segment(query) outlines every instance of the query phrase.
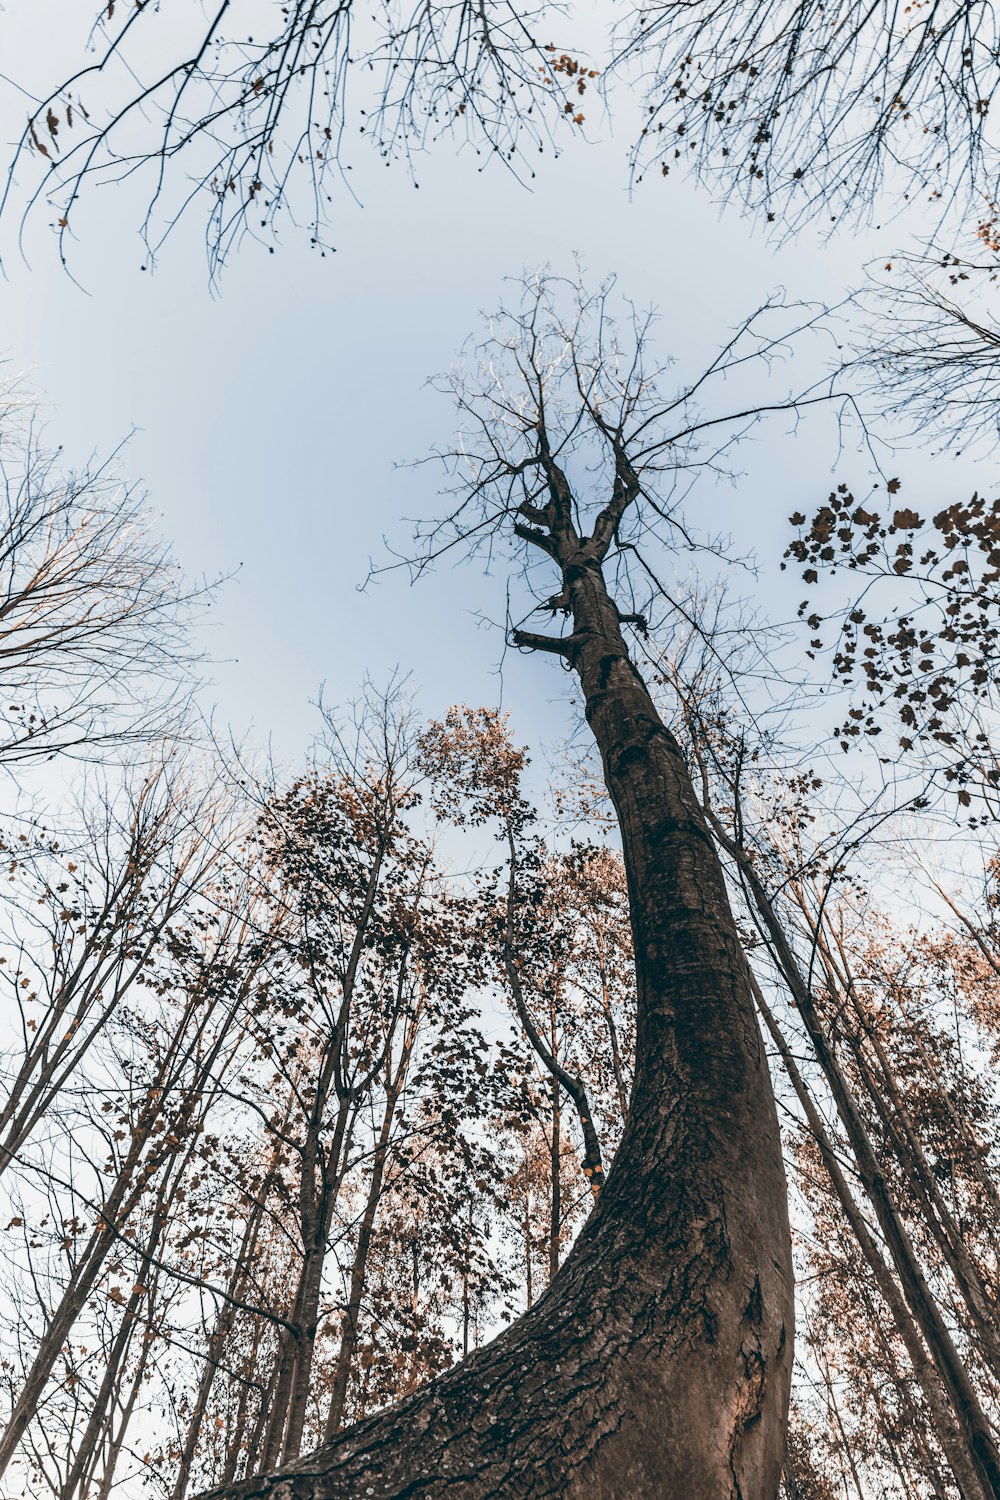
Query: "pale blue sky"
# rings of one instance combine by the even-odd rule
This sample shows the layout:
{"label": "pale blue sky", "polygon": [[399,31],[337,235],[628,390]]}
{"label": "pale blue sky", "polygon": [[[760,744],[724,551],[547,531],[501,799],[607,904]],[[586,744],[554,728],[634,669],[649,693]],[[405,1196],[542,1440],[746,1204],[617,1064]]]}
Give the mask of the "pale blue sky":
{"label": "pale blue sky", "polygon": [[[568,272],[577,253],[595,280],[612,270],[631,299],[661,308],[660,344],[679,358],[679,373],[696,374],[732,325],[781,283],[792,296],[834,302],[860,275],[864,258],[890,248],[895,234],[846,235],[825,246],[818,235],[778,249],[692,182],[658,179],[627,195],[628,104],[615,132],[589,105],[596,140],[573,139],[559,161],[542,157],[530,192],[497,165],[478,173],[478,159],[443,142],[420,163],[418,190],[403,168],[382,166],[361,141],[347,142],[356,204],[345,191],[333,210],[336,255],[323,260],[291,232],[275,256],[249,245],[211,295],[197,210],[176,232],[153,275],[143,270],[135,200],[127,189],[104,189],[92,199],[73,268],[86,294],[60,270],[41,214],[27,238],[30,267],[18,257],[9,224],[2,239],[7,281],[0,285],[0,341],[13,372],[25,372],[47,403],[50,433],[76,460],[107,450],[136,428],[121,462],[124,474],[143,480],[182,561],[191,572],[241,571],[220,596],[205,641],[218,662],[214,692],[222,717],[292,752],[307,739],[314,720],[308,705],[322,680],[332,701],[353,695],[366,669],[379,681],[397,664],[413,673],[429,713],[456,701],[496,701],[500,634],[475,627],[476,610],[502,614],[502,586],[485,584],[474,566],[444,572],[413,590],[397,575],[363,596],[355,591],[385,533],[403,539],[400,518],[434,511],[435,474],[394,470],[393,461],[420,456],[452,431],[448,401],[425,388],[424,378],[445,368],[500,295],[503,277],[546,263]],[[735,491],[707,490],[699,505],[775,561],[784,543],[789,507],[820,498],[830,478],[830,434],[810,426],[794,441],[782,422],[742,457],[749,476]],[[80,44],[89,8],[66,0],[13,0],[2,13],[5,73],[43,85],[59,70],[49,39],[66,55]],[[521,737],[556,739],[564,717],[549,702],[564,686],[553,661],[507,658],[504,693]],[[24,105],[0,91],[0,132],[6,141],[20,128]]]}

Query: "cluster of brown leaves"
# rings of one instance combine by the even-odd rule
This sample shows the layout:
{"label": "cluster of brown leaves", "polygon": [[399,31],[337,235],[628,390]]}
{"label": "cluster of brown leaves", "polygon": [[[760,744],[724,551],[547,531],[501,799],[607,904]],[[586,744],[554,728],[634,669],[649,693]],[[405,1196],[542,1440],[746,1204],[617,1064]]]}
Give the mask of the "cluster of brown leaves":
{"label": "cluster of brown leaves", "polygon": [[[586,91],[587,82],[598,77],[597,70],[587,68],[571,55],[564,52],[558,54],[554,44],[548,44],[545,50],[551,55],[547,66],[540,69],[545,84],[554,86],[555,80],[554,75],[563,75],[574,83],[576,93],[582,97]],[[582,112],[578,112],[572,101],[567,101],[563,108],[565,114],[571,116],[574,124],[580,125],[584,123],[585,117]]]}
{"label": "cluster of brown leaves", "polygon": [[[812,632],[810,654],[823,649],[822,626],[832,619],[839,630],[832,660],[834,678],[846,687],[858,686],[861,694],[836,732],[844,749],[854,737],[880,734],[888,713],[900,729],[899,744],[907,752],[920,740],[955,749],[982,699],[989,693],[1000,637],[1000,505],[975,494],[967,501],[951,503],[927,521],[911,508],[898,505],[887,515],[858,503],[845,485],[840,485],[809,520],[800,512],[789,519],[800,531],[784,554],[802,566],[802,579],[812,587],[841,567],[862,575],[867,582],[850,608],[824,614],[807,598],[798,609]],[[879,608],[879,585],[892,584],[884,609]],[[899,493],[899,480],[888,482],[890,496]],[[907,590],[903,608],[899,609],[899,586]],[[961,780],[960,767],[950,767]]]}

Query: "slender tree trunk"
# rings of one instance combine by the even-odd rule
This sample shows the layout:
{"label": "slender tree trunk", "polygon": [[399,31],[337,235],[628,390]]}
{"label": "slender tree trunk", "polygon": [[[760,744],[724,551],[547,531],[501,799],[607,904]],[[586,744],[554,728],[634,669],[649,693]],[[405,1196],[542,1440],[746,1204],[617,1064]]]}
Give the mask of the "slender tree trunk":
{"label": "slender tree trunk", "polygon": [[401,1057],[393,1076],[388,1079],[384,1115],[373,1157],[371,1178],[354,1257],[345,1318],[333,1377],[331,1397],[324,1435],[328,1441],[340,1430],[343,1420],[350,1377],[358,1341],[361,1307],[366,1281],[368,1256],[381,1193],[398,1098],[403,1085],[415,1035],[415,1026],[411,1021],[403,1046]]}
{"label": "slender tree trunk", "polygon": [[305,1420],[325,1257],[331,1220],[342,1178],[344,1144],[354,1099],[350,1090],[345,1090],[339,1102],[332,1142],[324,1153],[320,1133],[326,1106],[325,1090],[322,1104],[315,1103],[303,1162],[300,1189],[300,1231],[302,1236],[303,1254],[287,1329],[282,1338],[277,1365],[269,1396],[271,1410],[260,1459],[265,1468],[298,1455]]}
{"label": "slender tree trunk", "polygon": [[323,1182],[317,1218],[316,1232],[304,1270],[302,1292],[297,1318],[299,1336],[296,1351],[283,1456],[286,1460],[296,1456],[300,1450],[305,1421],[318,1324],[323,1272],[334,1209],[339,1193],[345,1167],[345,1143],[354,1097],[348,1090],[340,1101],[333,1139],[326,1155],[323,1170]]}
{"label": "slender tree trunk", "polygon": [[551,1099],[550,1177],[549,1267],[549,1282],[553,1280],[558,1272],[560,1255],[561,1217],[561,1116],[559,1083],[553,1077],[550,1081]]}
{"label": "slender tree trunk", "polygon": [[[208,1344],[204,1365],[181,1452],[170,1500],[183,1500],[187,1487],[211,1393],[225,1346],[236,1320],[236,1309],[229,1303],[224,1303],[219,1309]],[[258,1197],[248,1215],[241,1242],[228,1287],[231,1297],[243,1299],[264,1217],[268,1178],[264,1178]]]}
{"label": "slender tree trunk", "polygon": [[149,1180],[145,1173],[126,1198],[132,1172],[136,1170],[145,1140],[140,1140],[132,1149],[117,1183],[102,1208],[101,1215],[58,1303],[47,1323],[34,1358],[16,1399],[6,1429],[0,1438],[0,1476],[5,1471],[37,1409],[46,1385],[73,1326],[84,1307],[112,1249],[118,1242],[118,1220],[124,1221],[135,1206]]}
{"label": "slender tree trunk", "polygon": [[524,1165],[524,1231],[526,1286],[526,1309],[530,1310],[533,1304],[533,1282],[532,1267],[533,1247],[531,1213],[531,1194],[526,1157]]}
{"label": "slender tree trunk", "polygon": [[927,1161],[922,1142],[911,1120],[908,1105],[897,1089],[890,1062],[871,1025],[852,997],[861,1024],[879,1062],[878,1077],[874,1076],[865,1057],[860,1035],[849,1033],[849,1044],[867,1086],[867,1091],[922,1216],[928,1233],[936,1244],[951,1272],[978,1338],[981,1353],[995,1378],[1000,1376],[1000,1339],[990,1298],[978,1267],[967,1250],[960,1227],[955,1220]]}
{"label": "slender tree trunk", "polygon": [[[267,1409],[266,1389],[262,1381],[256,1379],[260,1356],[259,1334],[261,1330],[260,1320],[256,1320],[251,1332],[251,1343],[242,1378],[242,1384],[234,1429],[228,1445],[221,1479],[222,1485],[229,1485],[234,1479],[240,1464],[241,1454],[245,1459],[245,1472],[254,1472],[259,1466],[258,1459]],[[251,1392],[256,1391],[258,1397],[256,1413],[250,1433],[244,1445],[244,1436],[250,1423]]]}
{"label": "slender tree trunk", "polygon": [[[83,1309],[124,1226],[161,1170],[169,1172],[188,1138],[198,1114],[206,1109],[205,1089],[212,1087],[213,1073],[230,1026],[242,1001],[241,987],[202,1058],[197,1053],[212,1014],[211,1007],[202,1015],[196,993],[189,997],[187,1009],[156,1074],[156,1082],[148,1089],[146,1103],[127,1153],[110,1193],[101,1205],[96,1224],[48,1322],[0,1440],[0,1476],[4,1473],[37,1409],[48,1380],[74,1324]],[[193,1062],[192,1075],[184,1080],[182,1070]],[[165,1102],[179,1099],[168,1114]],[[155,1128],[162,1123],[166,1127],[160,1135]]]}
{"label": "slender tree trunk", "polygon": [[473,1215],[473,1208],[470,1200],[465,1243],[465,1253],[463,1265],[462,1292],[463,1357],[469,1354],[470,1313],[471,1311],[470,1296],[472,1223]]}
{"label": "slender tree trunk", "polygon": [[840,1449],[842,1456],[842,1473],[845,1466],[850,1473],[856,1500],[866,1500],[865,1490],[860,1477],[849,1440],[845,1431],[833,1383],[825,1360],[820,1354],[817,1359],[817,1364],[820,1369],[827,1397],[828,1404],[840,1442]]}
{"label": "slender tree trunk", "polygon": [[736,862],[776,954],[777,962],[810,1038],[856,1160],[859,1174],[883,1235],[904,1296],[939,1373],[986,1494],[1000,1500],[1000,1450],[973,1383],[923,1273],[908,1234],[898,1214],[850,1086],[838,1062],[783,927],[745,849],[731,839],[713,815],[712,826],[722,845]]}
{"label": "slender tree trunk", "polygon": [[63,1500],[69,1500],[79,1486],[82,1495],[86,1496],[97,1468],[103,1441],[114,1428],[114,1399],[124,1382],[124,1365],[135,1332],[140,1298],[135,1297],[130,1299],[110,1353],[107,1366],[81,1443],[74,1458],[72,1467],[62,1490]]}
{"label": "slender tree trunk", "polygon": [[976,1135],[962,1111],[956,1108],[942,1079],[935,1058],[929,1051],[918,1029],[900,1003],[900,1010],[908,1024],[925,1066],[937,1086],[941,1103],[957,1133],[962,1137],[968,1149],[968,1160],[997,1217],[1000,1222],[1000,1196],[995,1179],[987,1168],[986,1161],[988,1154],[983,1144]]}
{"label": "slender tree trunk", "polygon": [[594,539],[582,544],[566,521],[544,544],[560,564],[573,616],[573,635],[555,646],[576,668],[620,825],[629,887],[637,982],[637,1066],[630,1110],[615,1163],[592,1213],[555,1280],[532,1309],[493,1342],[403,1402],[358,1424],[278,1476],[262,1476],[218,1493],[245,1497],[295,1494],[297,1500],[375,1500],[447,1492],[451,1500],[584,1500],[663,1495],[685,1500],[774,1500],[780,1481],[792,1352],[793,1289],[786,1191],[774,1101],[746,966],[717,855],[677,741],[662,722],[625,648],[616,607],[607,592]]}
{"label": "slender tree trunk", "polygon": [[[993,1302],[979,1268],[966,1247],[961,1226],[957,1223],[930,1167],[919,1132],[915,1126],[907,1100],[900,1094],[893,1065],[855,984],[842,945],[838,942],[839,958],[832,953],[825,933],[816,929],[814,937],[834,994],[844,999],[839,1012],[846,1021],[848,999],[857,1027],[845,1027],[848,1043],[865,1086],[866,1094],[913,1196],[927,1230],[950,1269],[978,1337],[980,1351],[994,1377],[1000,1376],[1000,1344]],[[873,1071],[863,1043],[868,1042],[878,1067]],[[799,905],[805,913],[806,905],[800,898]],[[947,1092],[942,1090],[943,1102],[947,1100]]]}
{"label": "slender tree trunk", "polygon": [[978,1476],[978,1465],[963,1426],[956,1420],[938,1374],[927,1353],[902,1292],[873,1237],[840,1166],[838,1154],[791,1051],[764,996],[754,981],[759,1012],[781,1055],[784,1067],[805,1115],[839,1203],[902,1340],[927,1406],[927,1413],[950,1467],[963,1500],[983,1500],[985,1492]]}
{"label": "slender tree trunk", "polygon": [[297,1352],[303,1336],[303,1304],[318,1254],[321,1274],[325,1237],[320,1228],[322,1187],[318,1180],[322,1155],[321,1133],[326,1104],[326,1089],[321,1081],[311,1103],[302,1152],[299,1181],[299,1229],[302,1246],[302,1258],[287,1315],[288,1325],[283,1331],[279,1344],[276,1362],[268,1392],[269,1415],[261,1448],[261,1462],[264,1467],[271,1467],[280,1460],[288,1424]]}
{"label": "slender tree trunk", "polygon": [[[947,1484],[937,1458],[927,1440],[927,1417],[930,1417],[930,1429],[934,1430],[934,1413],[922,1413],[913,1398],[907,1373],[900,1369],[896,1351],[888,1338],[876,1303],[869,1290],[865,1289],[864,1300],[886,1368],[890,1372],[897,1396],[904,1413],[904,1419],[927,1475],[930,1479],[935,1496],[944,1497],[947,1491]],[[956,1476],[952,1476],[963,1498],[969,1493],[958,1480]],[[981,1487],[976,1484],[971,1493],[977,1496],[981,1494]]]}
{"label": "slender tree trunk", "polygon": [[[86,1473],[93,1468],[93,1461],[101,1431],[107,1424],[107,1415],[120,1380],[122,1367],[137,1323],[141,1306],[148,1296],[146,1287],[140,1279],[135,1284],[126,1302],[120,1325],[109,1351],[105,1371],[84,1432],[62,1491],[62,1500],[71,1500]],[[158,1254],[176,1192],[183,1179],[183,1172],[190,1159],[190,1153],[174,1173],[169,1193],[165,1182],[161,1187],[143,1253],[147,1265]]]}
{"label": "slender tree trunk", "polygon": [[532,1016],[524,992],[516,949],[514,920],[518,897],[518,856],[513,827],[508,820],[507,833],[509,856],[509,881],[506,924],[503,939],[503,962],[515,1008],[529,1042],[557,1086],[561,1086],[573,1101],[579,1120],[584,1146],[582,1168],[594,1198],[598,1196],[603,1186],[605,1176],[601,1149],[585,1084],[580,1076],[571,1074],[559,1061],[556,1055],[554,1021],[552,1016],[552,1045],[547,1044]]}
{"label": "slender tree trunk", "polygon": [[[116,1431],[113,1426],[113,1421],[108,1423],[108,1454],[100,1484],[96,1492],[95,1500],[108,1500],[113,1486],[116,1471],[126,1436],[144,1380],[151,1348],[151,1340],[147,1338],[141,1343],[139,1357],[128,1394],[121,1408],[121,1418]],[[154,1279],[148,1297],[147,1321],[152,1311],[155,1284]]]}

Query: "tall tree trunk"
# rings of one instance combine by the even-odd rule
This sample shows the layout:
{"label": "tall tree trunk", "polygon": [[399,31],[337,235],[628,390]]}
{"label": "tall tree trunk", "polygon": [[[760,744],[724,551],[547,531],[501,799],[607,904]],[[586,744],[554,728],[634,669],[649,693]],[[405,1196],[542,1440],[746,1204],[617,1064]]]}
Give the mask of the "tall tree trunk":
{"label": "tall tree trunk", "polygon": [[555,1278],[559,1267],[562,1210],[561,1205],[561,1121],[560,1094],[558,1082],[555,1078],[550,1080],[551,1102],[550,1177],[549,1271],[549,1282]]}
{"label": "tall tree trunk", "polygon": [[662,722],[630,658],[600,567],[601,548],[593,538],[582,544],[567,521],[545,538],[546,550],[559,561],[573,617],[573,635],[547,647],[568,657],[577,672],[620,825],[629,887],[637,982],[637,1060],[632,1102],[617,1157],[593,1212],[554,1281],[534,1307],[497,1339],[405,1401],[358,1424],[279,1475],[249,1480],[218,1494],[328,1500],[365,1495],[371,1500],[446,1492],[455,1500],[598,1499],[664,1495],[692,1500],[774,1500],[779,1487],[792,1353],[793,1290],[786,1193],[775,1107],[745,962],[716,852],[677,741]]}
{"label": "tall tree trunk", "polygon": [[990,1296],[979,1269],[964,1242],[962,1230],[955,1219],[930,1166],[906,1101],[897,1088],[892,1066],[869,1018],[865,1015],[852,986],[851,1001],[861,1027],[879,1062],[878,1076],[874,1076],[864,1051],[862,1034],[852,1028],[847,1031],[848,1043],[886,1138],[909,1185],[916,1206],[928,1232],[952,1272],[955,1284],[966,1306],[982,1357],[995,1377],[1000,1377],[1000,1340]]}
{"label": "tall tree trunk", "polygon": [[386,1097],[383,1119],[373,1155],[371,1178],[355,1251],[344,1323],[333,1376],[331,1397],[324,1434],[327,1441],[339,1431],[343,1421],[349,1383],[358,1341],[361,1310],[367,1276],[367,1266],[375,1219],[380,1201],[398,1100],[404,1083],[416,1036],[416,1020],[412,1019],[407,1027],[398,1064],[394,1071],[386,1064]]}
{"label": "tall tree trunk", "polygon": [[300,1188],[300,1230],[302,1235],[303,1257],[289,1320],[269,1396],[271,1412],[261,1458],[265,1466],[298,1456],[304,1429],[324,1267],[331,1222],[346,1165],[343,1159],[354,1100],[353,1092],[346,1088],[340,1097],[332,1141],[325,1151],[319,1134],[327,1100],[315,1108],[303,1161]]}
{"label": "tall tree trunk", "polygon": [[[928,1441],[929,1433],[934,1430],[933,1412],[923,1413],[914,1399],[906,1372],[901,1369],[895,1350],[883,1326],[875,1300],[865,1288],[864,1301],[883,1360],[901,1407],[902,1423],[909,1432],[935,1497],[947,1496],[949,1486],[935,1452]],[[971,1491],[965,1488],[958,1478],[954,1476],[954,1483],[963,1497],[970,1493],[977,1496],[982,1492],[977,1483]]]}
{"label": "tall tree trunk", "polygon": [[964,1424],[956,1418],[936,1369],[931,1362],[901,1290],[870,1231],[843,1172],[836,1149],[785,1038],[757,983],[753,980],[758,1009],[779,1052],[825,1166],[838,1201],[906,1349],[915,1376],[925,1400],[928,1418],[947,1458],[962,1500],[984,1500],[985,1492],[979,1476],[979,1466]]}
{"label": "tall tree trunk", "polygon": [[[908,1104],[898,1086],[896,1072],[852,974],[850,962],[841,942],[834,938],[839,952],[833,953],[827,932],[815,927],[814,940],[828,977],[831,995],[837,999],[840,1018],[871,1107],[912,1194],[914,1206],[951,1271],[959,1293],[965,1303],[980,1352],[995,1378],[1000,1376],[1000,1346],[994,1301],[977,1264],[967,1248],[962,1228],[956,1220],[927,1159],[922,1140]],[[874,1072],[865,1044],[876,1054]],[[855,1026],[847,1024],[848,1006],[856,1019]],[[948,1091],[941,1089],[943,1107]]]}
{"label": "tall tree trunk", "polygon": [[[228,1301],[219,1307],[212,1332],[208,1339],[203,1368],[184,1439],[170,1500],[184,1500],[209,1401],[227,1341],[235,1323],[236,1307]],[[270,1174],[263,1179],[259,1193],[248,1214],[241,1243],[234,1262],[228,1288],[231,1298],[242,1298],[245,1293],[264,1217]]]}
{"label": "tall tree trunk", "polygon": [[855,1157],[860,1178],[883,1235],[904,1297],[942,1380],[985,1493],[1000,1500],[1000,1448],[967,1369],[928,1284],[907,1231],[899,1215],[850,1085],[840,1066],[814,1002],[812,992],[798,964],[787,934],[745,848],[731,839],[713,813],[712,826],[723,848],[735,861],[773,949],[779,967],[808,1034]]}
{"label": "tall tree trunk", "polygon": [[530,1311],[534,1303],[532,1266],[533,1254],[533,1243],[531,1209],[531,1191],[528,1168],[526,1151],[523,1169],[524,1197],[524,1212],[523,1216],[525,1261],[526,1309]]}
{"label": "tall tree trunk", "polygon": [[470,1293],[472,1229],[473,1225],[473,1206],[470,1200],[465,1241],[465,1252],[463,1260],[462,1291],[462,1333],[463,1357],[469,1354],[470,1315],[471,1311]]}
{"label": "tall tree trunk", "polygon": [[515,913],[518,901],[518,883],[519,863],[514,828],[508,816],[506,830],[509,854],[509,879],[506,922],[503,938],[503,962],[515,1008],[529,1043],[556,1084],[553,1109],[558,1112],[558,1086],[562,1087],[573,1101],[580,1124],[584,1147],[582,1168],[593,1196],[597,1198],[605,1179],[602,1153],[585,1084],[581,1076],[571,1074],[557,1058],[555,999],[550,995],[551,1042],[547,1044],[532,1016],[525,996],[515,938]]}
{"label": "tall tree trunk", "polygon": [[[245,1472],[252,1473],[260,1467],[258,1460],[263,1437],[267,1411],[267,1398],[266,1385],[256,1379],[261,1360],[261,1320],[254,1320],[256,1325],[251,1334],[250,1345],[241,1378],[242,1382],[235,1421],[227,1446],[221,1477],[222,1486],[233,1482],[242,1459]],[[251,1402],[254,1395],[258,1398],[251,1426]]]}

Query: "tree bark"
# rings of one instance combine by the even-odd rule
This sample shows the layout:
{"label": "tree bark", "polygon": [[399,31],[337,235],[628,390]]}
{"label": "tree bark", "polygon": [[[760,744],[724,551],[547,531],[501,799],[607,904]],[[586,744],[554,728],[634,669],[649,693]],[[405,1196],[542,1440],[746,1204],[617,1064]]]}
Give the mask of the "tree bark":
{"label": "tree bark", "polygon": [[778,1494],[792,1354],[793,1289],[786,1193],[775,1107],[749,980],[720,865],[678,744],[661,720],[627,651],[599,563],[608,541],[576,537],[564,506],[558,532],[544,533],[545,549],[560,564],[573,618],[573,634],[547,647],[566,655],[577,672],[620,824],[628,878],[637,980],[637,1065],[632,1100],[619,1152],[598,1202],[558,1275],[533,1308],[498,1338],[403,1402],[358,1424],[277,1475],[258,1477],[214,1493],[218,1496],[305,1500],[434,1496],[466,1500],[669,1496],[693,1500],[771,1500]]}

